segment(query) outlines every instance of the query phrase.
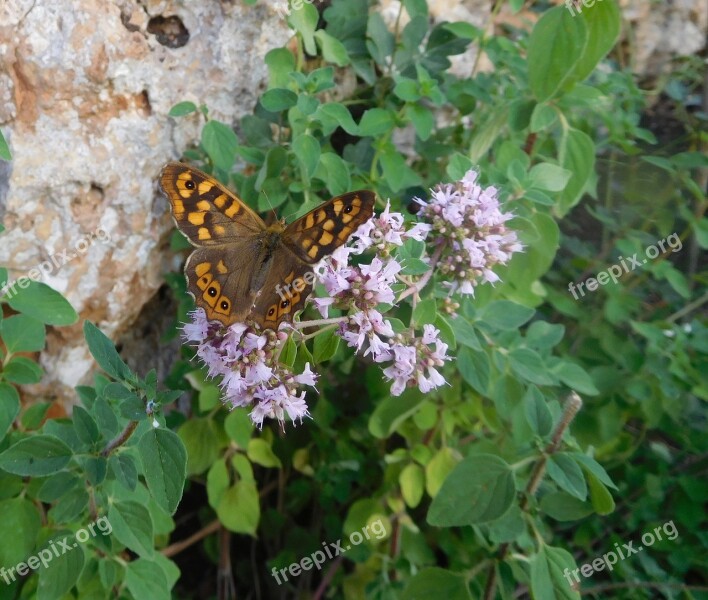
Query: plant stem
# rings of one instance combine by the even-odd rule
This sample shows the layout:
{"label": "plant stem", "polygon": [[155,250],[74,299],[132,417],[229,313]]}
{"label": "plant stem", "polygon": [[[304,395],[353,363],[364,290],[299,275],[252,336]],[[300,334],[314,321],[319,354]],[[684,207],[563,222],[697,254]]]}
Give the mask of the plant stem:
{"label": "plant stem", "polygon": [[107,457],[116,449],[125,443],[131,436],[138,425],[138,421],[130,421],[121,433],[120,433],[112,440],[108,443],[101,453],[102,457]]}
{"label": "plant stem", "polygon": [[425,287],[432,276],[435,268],[438,263],[444,247],[444,244],[439,244],[431,257],[430,268],[416,284],[403,291],[399,297],[398,302],[413,294],[417,294]]}
{"label": "plant stem", "polygon": [[[579,411],[582,406],[582,401],[577,393],[571,392],[565,403],[563,414],[553,433],[551,440],[544,450],[542,455],[535,464],[519,505],[522,511],[526,509],[531,498],[537,490],[545,471],[548,458],[558,450],[564,434],[568,427]],[[493,600],[496,592],[496,584],[497,572],[495,561],[490,566],[483,596],[483,600]],[[503,560],[512,544],[506,542],[499,547],[497,563]]]}

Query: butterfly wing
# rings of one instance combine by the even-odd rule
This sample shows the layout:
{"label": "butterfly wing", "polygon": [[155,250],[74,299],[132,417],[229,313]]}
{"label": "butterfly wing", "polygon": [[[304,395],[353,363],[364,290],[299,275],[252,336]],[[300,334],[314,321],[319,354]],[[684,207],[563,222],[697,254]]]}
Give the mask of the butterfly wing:
{"label": "butterfly wing", "polygon": [[266,226],[258,215],[217,180],[199,170],[184,164],[173,162],[166,165],[160,174],[160,184],[171,205],[173,216],[179,229],[189,240],[195,246],[231,245],[240,241],[245,237],[258,235],[265,232]]}
{"label": "butterfly wing", "polygon": [[357,191],[338,196],[318,207],[292,223],[281,234],[281,242],[274,251],[271,266],[253,307],[251,318],[265,328],[277,329],[282,321],[291,321],[297,312],[302,309],[315,281],[315,277],[312,268],[323,257],[331,253],[338,247],[344,244],[355,230],[372,216],[376,197],[371,191]]}
{"label": "butterfly wing", "polygon": [[306,263],[313,265],[345,243],[353,232],[362,224],[371,218],[375,203],[375,193],[365,190],[359,190],[338,196],[321,205],[290,224],[283,233],[283,243],[293,254]]}
{"label": "butterfly wing", "polygon": [[[272,264],[264,283],[255,300],[250,319],[265,329],[277,330],[282,321],[292,321],[295,314],[303,308],[306,300],[312,289],[315,278],[311,265],[306,264],[291,254],[285,247],[281,246],[279,251],[274,254]],[[288,254],[280,256],[280,252]]]}
{"label": "butterfly wing", "polygon": [[171,205],[174,218],[178,228],[197,248],[188,258],[185,268],[189,293],[194,296],[197,305],[205,310],[208,319],[220,321],[225,325],[244,320],[251,309],[256,294],[251,285],[254,264],[258,264],[263,252],[263,239],[266,234],[266,228],[259,216],[231,192],[212,177],[192,167],[179,163],[168,163],[160,174],[160,184]]}

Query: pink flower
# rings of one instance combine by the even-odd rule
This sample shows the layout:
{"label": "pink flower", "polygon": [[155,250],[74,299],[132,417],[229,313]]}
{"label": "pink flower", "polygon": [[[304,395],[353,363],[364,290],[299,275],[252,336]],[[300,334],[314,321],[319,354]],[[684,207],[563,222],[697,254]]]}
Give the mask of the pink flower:
{"label": "pink flower", "polygon": [[390,211],[390,200],[382,213],[360,226],[354,237],[357,238],[354,243],[357,253],[373,247],[380,256],[387,256],[393,247],[402,246],[406,239],[415,239],[422,242],[432,227],[426,223],[417,223],[409,229],[404,228],[404,216],[400,213]]}
{"label": "pink flower", "polygon": [[304,398],[304,392],[298,393],[300,385],[314,386],[318,378],[307,363],[302,373],[294,375],[290,368],[280,363],[278,359],[282,345],[287,337],[272,331],[257,332],[243,324],[237,323],[224,330],[220,323],[207,323],[204,310],[198,309],[191,314],[192,322],[184,326],[184,337],[188,341],[197,343],[197,354],[207,367],[209,377],[221,376],[220,386],[224,395],[224,401],[234,407],[251,407],[251,420],[261,428],[265,418],[275,418],[284,426],[285,414],[294,422],[309,415]]}
{"label": "pink flower", "polygon": [[471,169],[456,184],[441,184],[432,190],[430,202],[415,199],[422,206],[418,213],[431,224],[432,229],[429,237],[442,249],[438,263],[438,268],[448,281],[444,282],[451,294],[456,292],[465,295],[473,295],[475,286],[482,280],[493,284],[500,279],[492,270],[494,266],[507,264],[513,254],[524,249],[514,231],[506,228],[505,224],[513,215],[501,211],[498,199],[498,190],[494,187],[483,188],[477,183],[478,173]]}

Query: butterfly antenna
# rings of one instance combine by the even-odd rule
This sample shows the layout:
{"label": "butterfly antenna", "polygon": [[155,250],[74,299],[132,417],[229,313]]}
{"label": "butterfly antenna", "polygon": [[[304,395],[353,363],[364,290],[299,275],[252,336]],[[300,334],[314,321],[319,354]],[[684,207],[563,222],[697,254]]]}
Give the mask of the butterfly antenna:
{"label": "butterfly antenna", "polygon": [[278,216],[270,200],[266,191],[265,190],[261,190],[261,191],[266,199],[271,211],[274,219],[274,221],[278,221]]}

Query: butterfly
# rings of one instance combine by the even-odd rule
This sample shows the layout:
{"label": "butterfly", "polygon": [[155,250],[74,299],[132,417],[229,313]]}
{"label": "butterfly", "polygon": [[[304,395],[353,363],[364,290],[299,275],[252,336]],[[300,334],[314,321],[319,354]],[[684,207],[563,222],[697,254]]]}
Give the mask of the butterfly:
{"label": "butterfly", "polygon": [[375,194],[365,190],[349,192],[329,200],[288,225],[282,219],[269,226],[247,205],[214,178],[188,165],[171,161],[164,167],[160,175],[160,185],[170,204],[177,227],[196,248],[185,264],[188,292],[194,296],[197,306],[204,309],[209,320],[216,320],[227,326],[235,322],[254,323],[264,329],[277,329],[281,322],[290,321],[303,306],[315,280],[313,268],[322,258],[347,242],[350,235],[373,215]]}

